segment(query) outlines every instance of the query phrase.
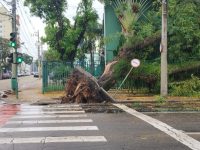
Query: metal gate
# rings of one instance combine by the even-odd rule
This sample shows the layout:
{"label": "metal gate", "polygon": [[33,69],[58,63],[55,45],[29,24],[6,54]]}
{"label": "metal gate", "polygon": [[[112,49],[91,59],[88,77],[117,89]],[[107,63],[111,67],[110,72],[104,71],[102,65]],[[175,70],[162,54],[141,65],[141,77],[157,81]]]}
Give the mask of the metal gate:
{"label": "metal gate", "polygon": [[64,90],[65,85],[68,77],[73,68],[73,66],[71,62],[56,62],[43,61],[42,66],[42,91],[43,93],[51,91],[60,91]]}
{"label": "metal gate", "polygon": [[[81,63],[76,62],[76,63],[67,62],[49,61],[43,61],[42,64],[42,91],[43,93],[53,91],[60,91],[64,90],[67,79],[72,71],[73,71],[73,68],[78,66],[81,67],[88,72],[90,72],[93,76],[98,77],[101,75],[104,69],[104,64],[103,66],[100,62],[96,62],[93,69],[91,69],[91,65],[90,64],[85,62]],[[94,71],[91,71],[92,70]]]}

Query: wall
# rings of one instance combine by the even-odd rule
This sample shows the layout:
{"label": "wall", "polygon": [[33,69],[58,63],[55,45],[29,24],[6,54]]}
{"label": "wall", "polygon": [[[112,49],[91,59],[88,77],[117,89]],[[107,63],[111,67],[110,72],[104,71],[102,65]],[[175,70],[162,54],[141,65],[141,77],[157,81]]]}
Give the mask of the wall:
{"label": "wall", "polygon": [[119,44],[119,35],[116,33],[121,32],[121,27],[117,17],[116,16],[113,7],[110,5],[105,5],[104,10],[104,38],[105,36],[107,43],[106,41],[105,50],[105,62],[107,63],[113,60],[114,57],[113,52],[113,51],[117,49]]}

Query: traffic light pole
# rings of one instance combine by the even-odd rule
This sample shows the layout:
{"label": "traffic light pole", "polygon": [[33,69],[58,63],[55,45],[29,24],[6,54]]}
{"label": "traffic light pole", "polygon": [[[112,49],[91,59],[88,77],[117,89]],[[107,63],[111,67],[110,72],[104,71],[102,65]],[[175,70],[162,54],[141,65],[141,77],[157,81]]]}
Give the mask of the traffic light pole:
{"label": "traffic light pole", "polygon": [[[16,95],[16,98],[18,98],[18,87],[17,72],[17,46],[15,46],[14,49],[13,57],[12,72],[12,77],[11,82],[12,90],[15,91]],[[16,0],[12,0],[12,32],[16,33],[17,29],[16,31]],[[16,35],[16,40],[17,38],[17,33]]]}

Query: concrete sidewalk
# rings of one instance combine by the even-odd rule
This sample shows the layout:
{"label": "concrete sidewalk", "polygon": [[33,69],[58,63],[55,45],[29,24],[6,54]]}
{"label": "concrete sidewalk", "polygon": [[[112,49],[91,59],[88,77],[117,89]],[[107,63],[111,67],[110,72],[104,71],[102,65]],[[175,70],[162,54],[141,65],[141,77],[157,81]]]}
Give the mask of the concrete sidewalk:
{"label": "concrete sidewalk", "polygon": [[[18,99],[17,99],[15,94],[14,93],[8,95],[8,98],[1,99],[7,103],[13,103],[17,104],[26,103],[43,103],[47,102],[52,103],[59,101],[60,97],[63,96],[64,96],[64,92],[52,92],[44,94],[42,94],[42,80],[37,78],[33,78],[33,76],[29,76],[25,77],[20,77],[18,80],[19,84],[19,88]],[[9,80],[7,84],[10,84]],[[6,90],[10,90],[10,87],[9,89],[7,88]],[[8,87],[7,85],[6,87]]]}

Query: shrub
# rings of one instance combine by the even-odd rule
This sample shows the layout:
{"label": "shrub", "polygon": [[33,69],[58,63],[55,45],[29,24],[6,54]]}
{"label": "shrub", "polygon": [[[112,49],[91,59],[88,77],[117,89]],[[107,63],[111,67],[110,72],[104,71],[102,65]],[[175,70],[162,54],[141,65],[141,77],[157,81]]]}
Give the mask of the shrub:
{"label": "shrub", "polygon": [[170,90],[171,95],[176,96],[200,96],[200,78],[196,77],[192,75],[191,77],[192,79],[177,83],[174,83],[170,84]]}

